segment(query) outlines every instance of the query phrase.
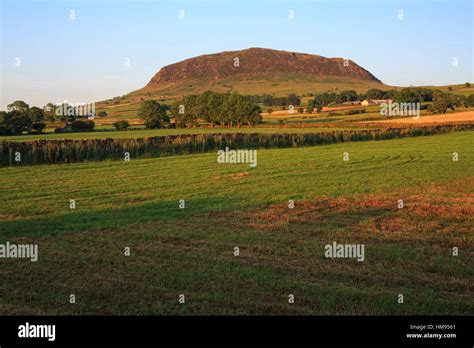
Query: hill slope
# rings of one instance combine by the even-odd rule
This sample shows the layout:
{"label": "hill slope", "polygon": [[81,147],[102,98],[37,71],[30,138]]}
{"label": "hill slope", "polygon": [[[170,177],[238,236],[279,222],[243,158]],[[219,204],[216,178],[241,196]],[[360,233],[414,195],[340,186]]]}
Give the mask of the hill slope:
{"label": "hill slope", "polygon": [[344,64],[344,58],[326,58],[321,56],[259,48],[252,48],[244,50],[218,53],[196,57],[163,67],[151,80],[146,87],[159,89],[168,84],[192,79],[219,80],[237,76],[245,78],[258,78],[271,74],[291,73],[298,74],[305,74],[315,77],[326,77],[333,76],[358,79],[366,81],[379,82],[371,73],[349,60]]}
{"label": "hill slope", "polygon": [[265,93],[272,94],[307,93],[322,90],[351,88],[365,90],[369,87],[376,86],[385,86],[374,75],[351,60],[346,61],[342,58],[328,58],[316,55],[260,48],[250,48],[245,50],[224,52],[199,56],[163,67],[153,77],[145,87],[129,94],[128,96],[171,97],[202,92],[206,90],[221,91],[237,91],[244,94],[260,94]]}

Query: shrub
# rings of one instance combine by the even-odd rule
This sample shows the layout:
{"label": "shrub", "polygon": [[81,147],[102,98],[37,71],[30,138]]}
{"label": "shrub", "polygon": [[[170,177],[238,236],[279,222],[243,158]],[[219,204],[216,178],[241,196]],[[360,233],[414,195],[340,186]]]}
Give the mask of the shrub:
{"label": "shrub", "polygon": [[33,123],[32,127],[37,133],[41,133],[46,126],[47,125],[43,122],[36,122],[38,123]]}
{"label": "shrub", "polygon": [[121,121],[114,122],[113,125],[117,131],[123,131],[128,129],[129,127],[129,122],[126,120],[119,120]]}
{"label": "shrub", "polygon": [[345,115],[354,115],[359,114],[359,110],[355,109],[351,109],[347,111],[346,110]]}
{"label": "shrub", "polygon": [[95,126],[95,123],[91,120],[76,120],[72,122],[70,126],[72,131],[75,132],[82,132],[93,131]]}
{"label": "shrub", "polygon": [[107,116],[107,112],[105,111],[100,111],[99,113],[98,111],[98,116],[101,117],[106,117]]}
{"label": "shrub", "polygon": [[303,113],[304,112],[304,108],[302,107],[298,107],[297,111],[299,112],[297,113]]}

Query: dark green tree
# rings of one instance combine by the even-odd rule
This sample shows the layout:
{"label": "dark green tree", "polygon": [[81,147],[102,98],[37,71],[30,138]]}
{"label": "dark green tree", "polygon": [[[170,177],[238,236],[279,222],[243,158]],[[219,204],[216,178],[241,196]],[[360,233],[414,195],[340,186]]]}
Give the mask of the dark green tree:
{"label": "dark green tree", "polygon": [[164,123],[169,122],[169,117],[158,102],[154,100],[148,100],[141,103],[138,113],[138,116],[144,121],[145,127],[150,129],[161,128],[163,127]]}

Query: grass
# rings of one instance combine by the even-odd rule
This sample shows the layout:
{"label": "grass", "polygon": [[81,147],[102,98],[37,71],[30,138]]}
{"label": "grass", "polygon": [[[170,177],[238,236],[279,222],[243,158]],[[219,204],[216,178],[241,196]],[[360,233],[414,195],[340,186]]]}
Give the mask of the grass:
{"label": "grass", "polygon": [[[139,160],[128,162],[106,162],[0,168],[1,207],[0,240],[39,244],[40,255],[37,263],[12,259],[2,260],[0,291],[0,314],[470,314],[474,309],[471,280],[473,276],[472,206],[474,155],[472,131],[444,135],[293,149],[259,150],[257,168],[242,164],[217,164],[215,154],[208,154]],[[366,244],[366,261],[324,259],[324,245],[333,242]],[[452,246],[460,246],[460,257],[450,256]],[[406,209],[395,209],[399,198],[405,199]],[[396,301],[398,293],[404,293],[406,303],[399,305]],[[186,305],[177,304],[180,292],[186,295]],[[296,304],[288,304],[288,293],[296,294]],[[76,295],[77,303],[72,305],[67,302],[71,292]],[[287,209],[288,199],[296,200],[295,210]],[[131,257],[122,256],[125,246],[131,247]],[[69,199],[76,199],[76,210],[69,209]],[[350,161],[342,162],[342,152],[349,152]],[[235,245],[240,247],[240,257],[232,256]],[[185,199],[186,209],[178,209],[179,199]],[[459,162],[452,162],[453,151],[459,152]]]}

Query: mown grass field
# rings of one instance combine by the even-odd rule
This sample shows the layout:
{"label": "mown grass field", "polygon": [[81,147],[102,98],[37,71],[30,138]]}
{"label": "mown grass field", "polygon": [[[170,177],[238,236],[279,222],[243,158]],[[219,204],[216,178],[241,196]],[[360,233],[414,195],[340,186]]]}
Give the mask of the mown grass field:
{"label": "mown grass field", "polygon": [[[459,132],[444,135],[291,149],[259,150],[257,168],[244,164],[217,164],[215,154],[208,154],[114,162],[104,162],[0,168],[0,242],[39,243],[39,261],[3,259],[0,271],[0,314],[444,314],[471,314],[474,309],[474,238],[474,159],[474,132]],[[352,259],[325,259],[324,245],[333,243],[364,243],[366,252],[364,263]],[[186,294],[186,304],[178,304],[178,294]],[[69,209],[69,199],[76,199],[76,210]],[[288,199],[295,199],[295,209],[287,208]],[[404,199],[405,208],[397,209],[397,199]],[[397,304],[397,294],[404,294],[404,304]],[[295,304],[288,304],[289,293],[295,294]],[[123,256],[123,248],[131,247],[131,256]],[[76,305],[68,302],[71,293],[76,294]],[[452,256],[453,246],[459,247],[459,257]],[[452,162],[453,151],[459,152],[459,161]],[[178,209],[179,199],[185,199],[185,209]],[[349,152],[349,162],[342,161],[343,152]],[[235,246],[240,247],[240,256],[232,255]]]}

